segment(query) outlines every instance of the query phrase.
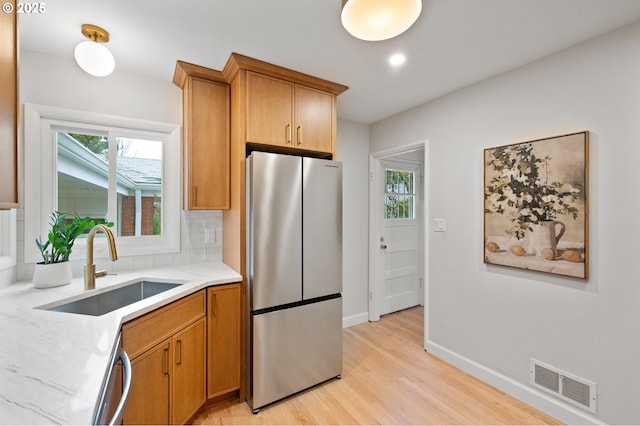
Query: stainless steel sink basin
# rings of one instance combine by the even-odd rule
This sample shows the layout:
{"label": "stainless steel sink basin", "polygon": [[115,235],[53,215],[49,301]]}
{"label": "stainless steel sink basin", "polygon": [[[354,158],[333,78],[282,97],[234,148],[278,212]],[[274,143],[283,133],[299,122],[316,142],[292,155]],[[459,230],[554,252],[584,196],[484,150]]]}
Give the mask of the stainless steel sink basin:
{"label": "stainless steel sink basin", "polygon": [[182,284],[177,282],[163,282],[147,280],[142,280],[114,288],[98,294],[53,306],[45,307],[40,307],[40,309],[86,315],[99,316],[174,288]]}

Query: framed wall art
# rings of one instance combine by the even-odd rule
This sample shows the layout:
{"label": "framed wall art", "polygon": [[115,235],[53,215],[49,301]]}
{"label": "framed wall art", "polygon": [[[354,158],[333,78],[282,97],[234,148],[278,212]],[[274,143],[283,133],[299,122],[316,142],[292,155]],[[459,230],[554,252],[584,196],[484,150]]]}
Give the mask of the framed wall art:
{"label": "framed wall art", "polygon": [[588,131],[569,134],[490,148],[484,150],[484,263],[507,266],[556,274],[584,279],[588,277]]}

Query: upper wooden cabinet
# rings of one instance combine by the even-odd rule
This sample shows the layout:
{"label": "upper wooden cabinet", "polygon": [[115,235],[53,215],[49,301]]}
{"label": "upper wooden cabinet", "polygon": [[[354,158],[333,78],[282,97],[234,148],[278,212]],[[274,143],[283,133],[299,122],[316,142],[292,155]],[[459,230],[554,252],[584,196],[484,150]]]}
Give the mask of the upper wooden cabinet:
{"label": "upper wooden cabinet", "polygon": [[335,110],[335,95],[330,93],[254,72],[248,72],[248,85],[247,115],[246,126],[247,142],[251,142],[328,153],[333,151],[335,124],[336,117]]}
{"label": "upper wooden cabinet", "polygon": [[330,152],[335,152],[336,112],[336,102],[335,95],[315,89],[299,85],[295,85],[295,109],[294,113],[295,121],[295,139],[296,147],[313,151]]}
{"label": "upper wooden cabinet", "polygon": [[174,83],[183,89],[183,140],[184,208],[189,209],[201,209],[212,210],[229,208],[230,95],[229,86],[220,72],[178,60],[174,76]]}
{"label": "upper wooden cabinet", "polygon": [[336,96],[348,88],[341,85],[241,55],[232,53],[222,73],[232,85],[232,132],[234,145],[247,143],[271,146],[280,151],[303,150],[319,154],[324,157],[334,157],[336,149],[336,131],[337,123]]}
{"label": "upper wooden cabinet", "polygon": [[[0,209],[6,209],[18,206],[18,172],[17,149],[18,95],[17,91],[18,87],[17,82],[17,13],[0,13],[0,141],[0,183]],[[13,5],[15,11],[15,0],[8,1]]]}
{"label": "upper wooden cabinet", "polygon": [[285,81],[255,73],[248,73],[248,93],[246,127],[247,140],[271,145],[292,146],[293,102],[294,84]]}

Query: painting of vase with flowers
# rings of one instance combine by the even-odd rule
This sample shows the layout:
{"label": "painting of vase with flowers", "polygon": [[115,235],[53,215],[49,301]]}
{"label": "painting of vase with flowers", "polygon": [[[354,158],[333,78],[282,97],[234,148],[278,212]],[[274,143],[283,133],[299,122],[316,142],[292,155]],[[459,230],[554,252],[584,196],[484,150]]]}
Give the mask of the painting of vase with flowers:
{"label": "painting of vase with flowers", "polygon": [[484,149],[484,263],[501,265],[588,279],[588,131]]}

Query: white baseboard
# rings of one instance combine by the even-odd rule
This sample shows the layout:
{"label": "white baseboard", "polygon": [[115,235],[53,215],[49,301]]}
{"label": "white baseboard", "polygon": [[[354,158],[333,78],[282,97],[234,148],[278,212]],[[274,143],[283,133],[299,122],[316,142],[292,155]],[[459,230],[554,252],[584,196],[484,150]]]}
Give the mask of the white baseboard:
{"label": "white baseboard", "polygon": [[356,325],[367,322],[368,320],[368,312],[364,312],[358,314],[347,317],[343,317],[342,324],[343,322],[343,328],[347,328]]}
{"label": "white baseboard", "polygon": [[525,385],[489,368],[431,341],[427,340],[425,344],[425,350],[437,357],[453,365],[467,373],[543,412],[567,424],[591,424],[596,425],[605,424],[601,420],[581,410],[543,393],[530,386]]}

